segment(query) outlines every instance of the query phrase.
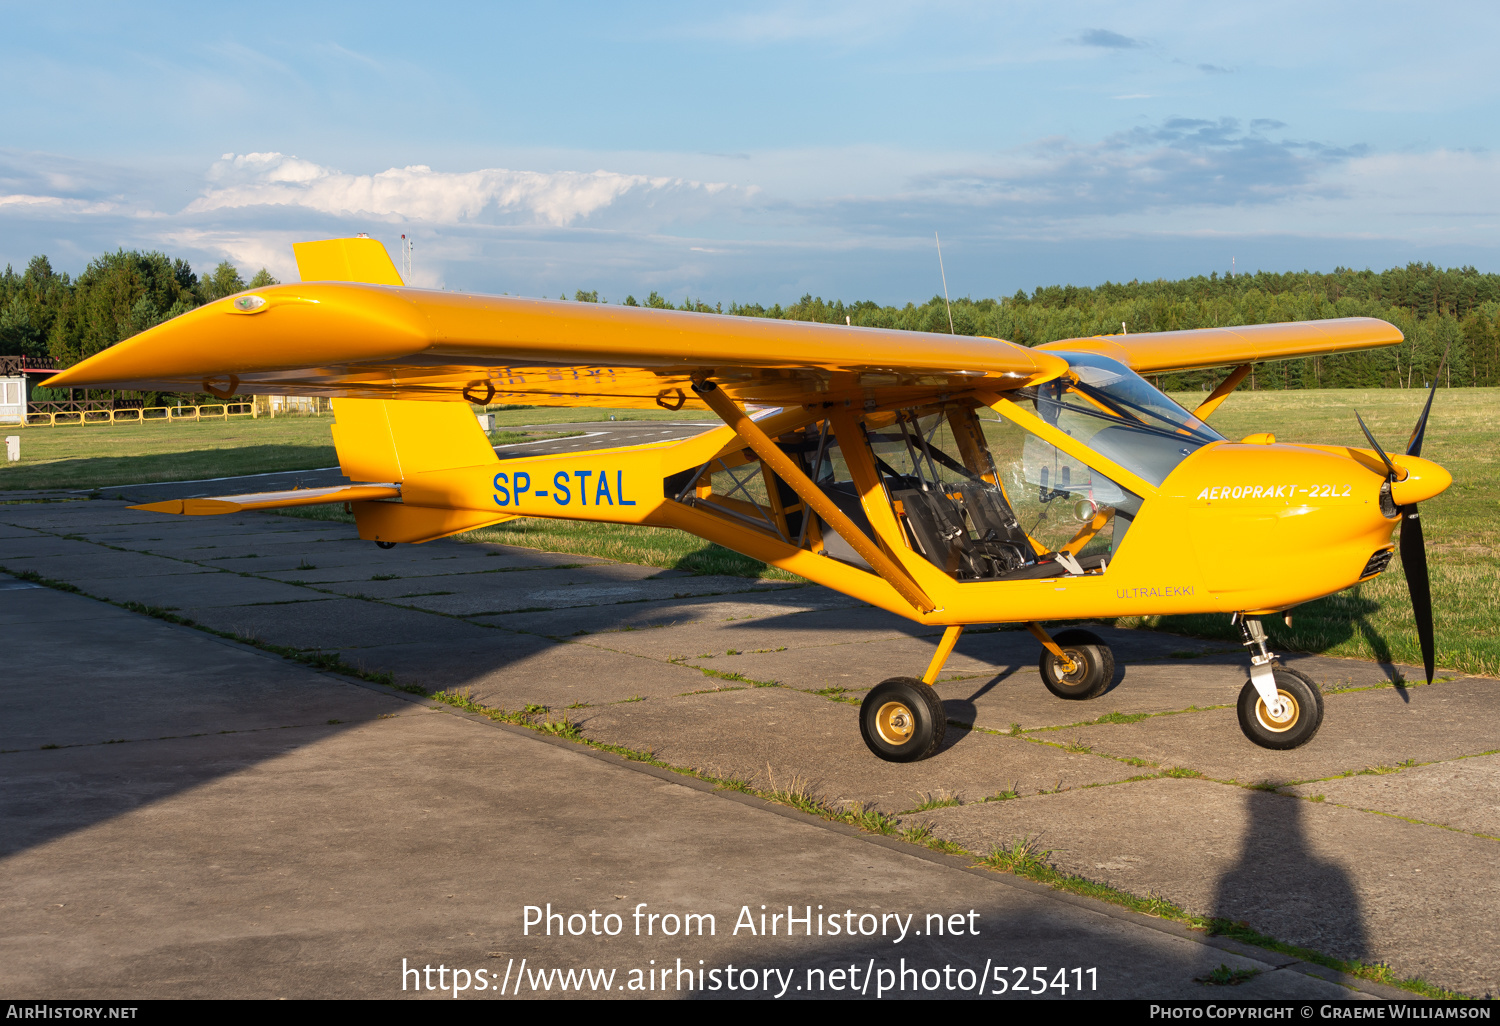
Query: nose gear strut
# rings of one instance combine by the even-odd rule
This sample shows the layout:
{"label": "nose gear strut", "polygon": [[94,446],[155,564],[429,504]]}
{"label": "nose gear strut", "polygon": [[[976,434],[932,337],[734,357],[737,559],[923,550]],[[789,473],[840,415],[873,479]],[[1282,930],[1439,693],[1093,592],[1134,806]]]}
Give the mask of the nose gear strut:
{"label": "nose gear strut", "polygon": [[1286,718],[1289,711],[1284,707],[1285,700],[1278,690],[1274,675],[1274,669],[1278,664],[1277,656],[1268,649],[1266,634],[1259,617],[1248,617],[1241,613],[1235,613],[1232,619],[1241,632],[1243,645],[1250,648],[1250,679],[1271,717],[1278,720]]}

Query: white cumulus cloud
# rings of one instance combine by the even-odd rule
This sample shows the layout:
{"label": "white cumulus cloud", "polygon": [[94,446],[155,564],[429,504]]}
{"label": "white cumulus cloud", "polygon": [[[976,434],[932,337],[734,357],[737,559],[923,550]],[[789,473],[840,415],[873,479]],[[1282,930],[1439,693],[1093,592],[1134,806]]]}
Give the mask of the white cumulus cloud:
{"label": "white cumulus cloud", "polygon": [[541,172],[486,169],[464,172],[438,172],[425,165],[413,165],[365,175],[344,173],[294,156],[272,153],[227,154],[210,168],[208,189],[184,209],[186,215],[261,206],[300,207],[335,216],[361,215],[392,220],[408,220],[444,224],[491,220],[569,226],[604,211],[627,197],[651,203],[654,196],[694,194],[704,197],[719,195],[727,185],[598,170],[591,172]]}

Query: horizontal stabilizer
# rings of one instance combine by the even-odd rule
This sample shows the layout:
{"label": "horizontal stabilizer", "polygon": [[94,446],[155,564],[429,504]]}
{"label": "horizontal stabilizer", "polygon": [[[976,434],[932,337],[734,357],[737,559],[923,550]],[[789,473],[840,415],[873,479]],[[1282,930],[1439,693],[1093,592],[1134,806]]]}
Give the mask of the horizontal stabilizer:
{"label": "horizontal stabilizer", "polygon": [[191,516],[214,515],[238,512],[344,502],[365,501],[400,497],[400,487],[395,484],[361,484],[355,485],[234,495],[206,498],[173,499],[130,507],[134,509]]}

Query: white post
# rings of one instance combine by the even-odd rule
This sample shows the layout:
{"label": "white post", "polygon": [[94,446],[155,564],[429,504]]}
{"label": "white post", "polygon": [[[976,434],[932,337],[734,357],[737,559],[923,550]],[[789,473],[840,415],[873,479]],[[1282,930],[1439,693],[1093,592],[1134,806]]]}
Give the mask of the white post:
{"label": "white post", "polygon": [[5,438],[7,462],[15,462],[20,460],[20,436],[8,436]]}

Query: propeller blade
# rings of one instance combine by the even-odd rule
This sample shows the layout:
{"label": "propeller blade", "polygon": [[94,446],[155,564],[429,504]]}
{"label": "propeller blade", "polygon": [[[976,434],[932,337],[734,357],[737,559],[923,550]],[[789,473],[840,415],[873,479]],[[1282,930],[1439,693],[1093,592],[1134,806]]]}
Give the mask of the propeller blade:
{"label": "propeller blade", "polygon": [[1433,380],[1427,401],[1411,436],[1405,454],[1412,456],[1420,456],[1425,434],[1425,430],[1441,374],[1451,348],[1451,343],[1449,349],[1445,349],[1445,353]]}
{"label": "propeller blade", "polygon": [[1400,554],[1407,581],[1422,653],[1427,684],[1433,681],[1435,661],[1435,648],[1429,574],[1422,530],[1417,505],[1401,506],[1402,521],[1400,539]]}
{"label": "propeller blade", "polygon": [[1376,440],[1358,412],[1354,411],[1360,426],[1371,446],[1384,462],[1388,469],[1389,480],[1393,482],[1397,480],[1398,474],[1386,453]]}

